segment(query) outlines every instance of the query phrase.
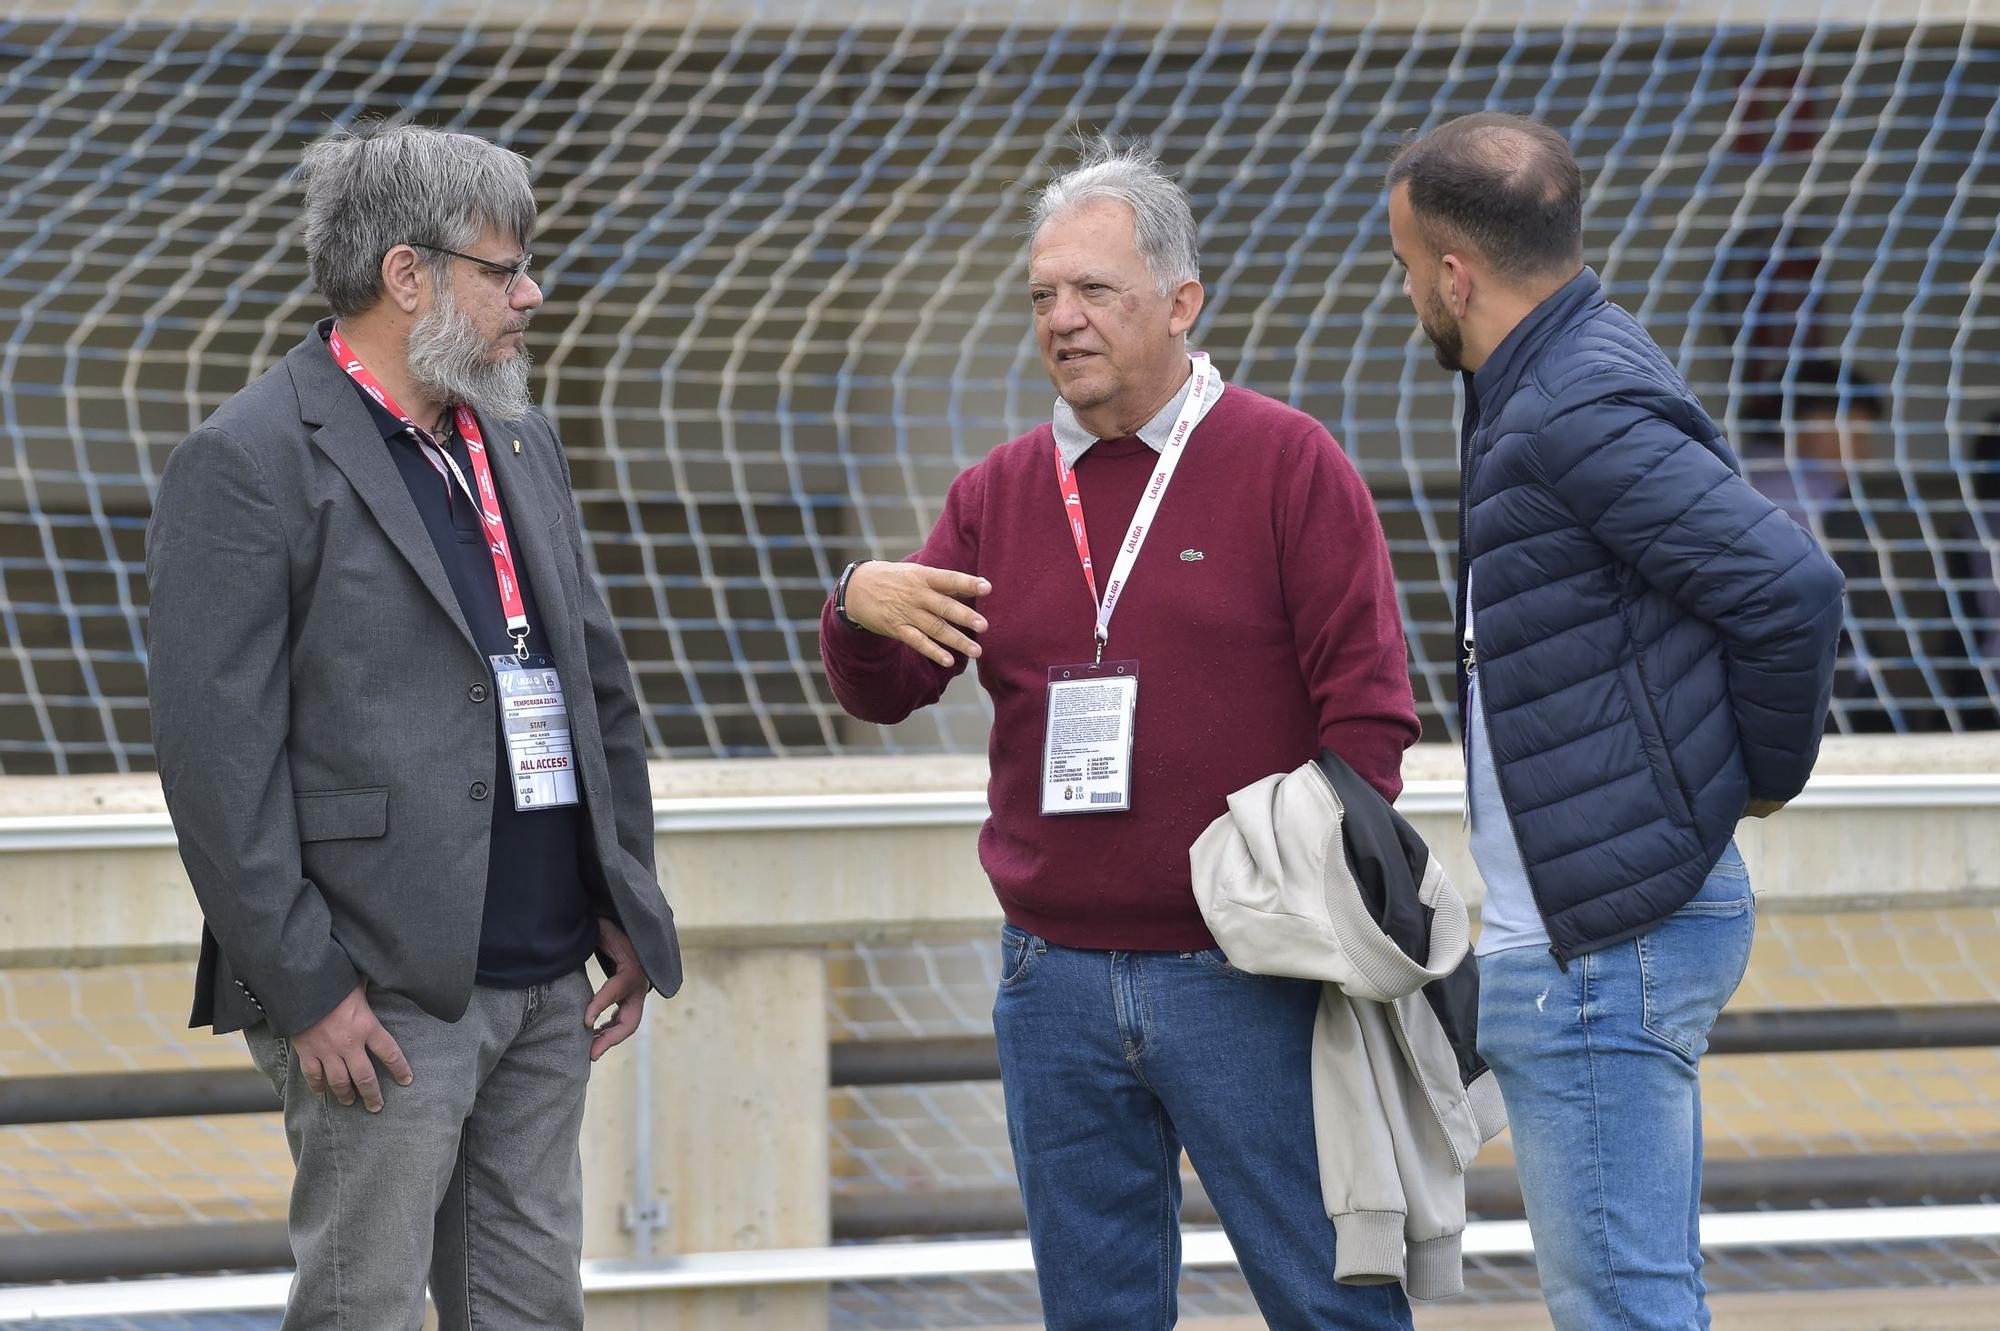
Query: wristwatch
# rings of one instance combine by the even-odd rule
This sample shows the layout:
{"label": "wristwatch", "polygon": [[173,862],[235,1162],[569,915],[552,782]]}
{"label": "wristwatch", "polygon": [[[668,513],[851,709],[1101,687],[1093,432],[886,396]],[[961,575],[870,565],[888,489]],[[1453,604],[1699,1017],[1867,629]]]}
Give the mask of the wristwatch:
{"label": "wristwatch", "polygon": [[850,562],[843,570],[837,581],[834,594],[834,606],[836,617],[840,623],[850,628],[859,629],[863,627],[849,617],[846,610],[846,600],[849,583],[854,571],[863,564],[871,561],[867,559],[861,559]]}

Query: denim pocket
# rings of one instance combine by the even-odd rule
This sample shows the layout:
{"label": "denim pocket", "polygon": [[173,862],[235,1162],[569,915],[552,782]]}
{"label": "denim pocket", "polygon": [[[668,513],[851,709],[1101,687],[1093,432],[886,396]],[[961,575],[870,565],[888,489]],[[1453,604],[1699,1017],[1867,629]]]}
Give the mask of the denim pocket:
{"label": "denim pocket", "polygon": [[1725,900],[1693,900],[1637,942],[1645,1029],[1691,1061],[1699,1058],[1716,1019],[1747,971],[1755,929],[1754,905],[1746,884],[1743,895]]}
{"label": "denim pocket", "polygon": [[1217,947],[1195,952],[1191,955],[1204,966],[1219,973],[1235,978],[1254,978],[1254,973],[1239,969],[1229,962],[1221,948]]}
{"label": "denim pocket", "polygon": [[271,1084],[281,1099],[284,1097],[293,1065],[292,1047],[288,1038],[276,1035],[267,1023],[261,1022],[244,1029],[244,1038],[253,1063]]}
{"label": "denim pocket", "polygon": [[1710,880],[1719,877],[1738,880],[1747,880],[1749,876],[1747,867],[1733,839],[1725,847],[1710,873]]}
{"label": "denim pocket", "polygon": [[1001,988],[1008,988],[1019,982],[1029,971],[1034,957],[1046,951],[1046,942],[1010,924],[1004,924],[1001,933],[1001,963],[999,984]]}

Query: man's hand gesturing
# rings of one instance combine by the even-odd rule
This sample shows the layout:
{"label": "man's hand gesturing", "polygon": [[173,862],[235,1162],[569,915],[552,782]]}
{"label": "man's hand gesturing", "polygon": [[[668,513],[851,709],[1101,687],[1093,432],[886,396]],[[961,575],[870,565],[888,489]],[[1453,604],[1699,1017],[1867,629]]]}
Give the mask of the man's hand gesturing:
{"label": "man's hand gesturing", "polygon": [[980,656],[980,645],[966,634],[984,631],[988,622],[966,602],[991,592],[990,582],[972,575],[915,564],[870,561],[855,569],[848,580],[845,608],[848,617],[856,624],[876,634],[897,639],[942,666],[951,667],[953,651],[972,659]]}

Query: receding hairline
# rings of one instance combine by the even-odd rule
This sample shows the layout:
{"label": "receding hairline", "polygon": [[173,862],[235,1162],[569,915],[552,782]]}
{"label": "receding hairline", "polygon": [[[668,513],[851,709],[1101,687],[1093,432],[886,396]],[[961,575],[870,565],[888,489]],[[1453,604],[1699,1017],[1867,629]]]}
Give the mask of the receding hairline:
{"label": "receding hairline", "polygon": [[1392,158],[1392,166],[1427,152],[1483,153],[1508,163],[1510,184],[1539,167],[1548,172],[1544,179],[1552,179],[1571,150],[1560,134],[1544,124],[1506,113],[1488,111],[1467,114],[1414,137],[1400,147]]}
{"label": "receding hairline", "polygon": [[1514,125],[1501,123],[1470,126],[1467,132],[1467,149],[1487,153],[1501,167],[1505,183],[1511,187],[1536,186],[1544,202],[1551,201],[1560,193],[1561,185],[1557,173],[1560,163],[1555,160],[1550,147],[1536,136]]}
{"label": "receding hairline", "polygon": [[[1480,229],[1463,219],[1425,208],[1423,196],[1433,188],[1423,178],[1437,168],[1474,173],[1496,191],[1547,209],[1562,202],[1578,172],[1570,145],[1557,131],[1542,123],[1504,112],[1482,111],[1463,116],[1404,142],[1391,160],[1389,172],[1390,194],[1402,189],[1415,231],[1436,253],[1465,252],[1494,265],[1498,257],[1480,240]],[[1532,274],[1520,269],[1520,276],[1542,275],[1539,268]]]}
{"label": "receding hairline", "polygon": [[[1391,189],[1391,194],[1401,191],[1416,235],[1438,255],[1467,251],[1477,254],[1482,260],[1490,260],[1480,245],[1468,234],[1445,218],[1426,213],[1416,205],[1408,178],[1396,182]],[[1407,257],[1396,251],[1392,242],[1392,256],[1399,262],[1407,263]]]}

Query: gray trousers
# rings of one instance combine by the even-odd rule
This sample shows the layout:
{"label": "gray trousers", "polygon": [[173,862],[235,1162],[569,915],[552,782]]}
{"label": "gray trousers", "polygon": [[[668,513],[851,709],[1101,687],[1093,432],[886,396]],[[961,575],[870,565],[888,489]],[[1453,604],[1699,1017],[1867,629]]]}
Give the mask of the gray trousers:
{"label": "gray trousers", "polygon": [[403,1088],[381,1073],[384,1107],[378,1115],[309,1091],[289,1042],[260,1024],[244,1032],[253,1059],[283,1096],[286,1131],[296,1169],[288,1219],[297,1272],[282,1325],[285,1331],[420,1331],[427,1278],[442,1331],[583,1327],[580,1131],[589,1072],[588,979],[580,972],[523,991],[477,987],[466,1015],[456,1023],[441,1022],[394,993],[371,989],[368,1001],[409,1061],[414,1082]]}

